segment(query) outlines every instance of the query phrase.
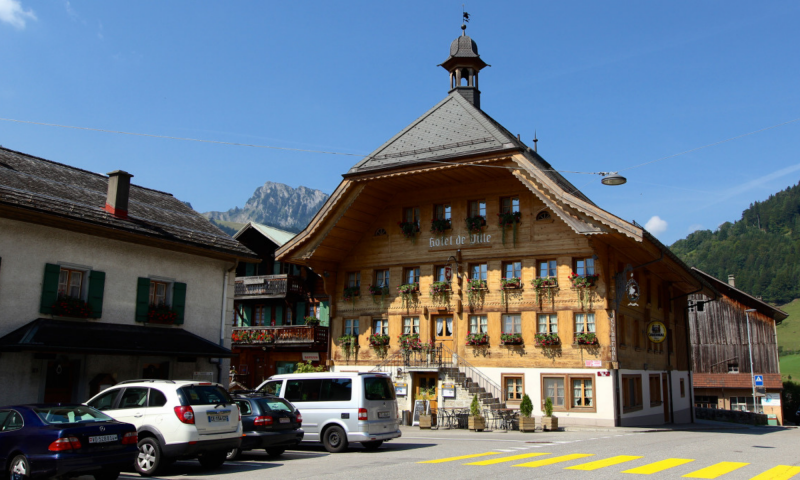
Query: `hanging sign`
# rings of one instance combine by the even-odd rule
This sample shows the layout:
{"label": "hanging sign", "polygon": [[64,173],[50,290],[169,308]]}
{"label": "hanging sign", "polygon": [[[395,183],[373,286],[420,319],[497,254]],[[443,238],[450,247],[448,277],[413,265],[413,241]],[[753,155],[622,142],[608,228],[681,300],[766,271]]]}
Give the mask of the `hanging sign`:
{"label": "hanging sign", "polygon": [[628,306],[638,306],[638,301],[640,297],[640,290],[638,282],[633,278],[633,273],[630,273],[631,276],[626,285],[626,293],[629,301]]}
{"label": "hanging sign", "polygon": [[665,324],[661,322],[657,321],[653,321],[648,325],[647,330],[647,335],[650,340],[655,343],[659,343],[663,342],[666,338],[667,334],[667,330]]}
{"label": "hanging sign", "polygon": [[451,281],[452,277],[452,268],[449,266],[445,266],[444,269],[444,276],[446,281],[449,282]]}

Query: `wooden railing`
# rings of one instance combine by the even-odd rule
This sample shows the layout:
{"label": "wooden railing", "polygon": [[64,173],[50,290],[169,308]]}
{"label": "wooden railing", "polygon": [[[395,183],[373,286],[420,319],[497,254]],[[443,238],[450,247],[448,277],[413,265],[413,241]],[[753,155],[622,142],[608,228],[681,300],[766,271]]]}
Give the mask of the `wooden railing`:
{"label": "wooden railing", "polygon": [[282,326],[268,327],[259,326],[255,327],[233,327],[232,342],[235,345],[247,345],[251,344],[262,345],[285,345],[300,344],[304,345],[315,344],[326,346],[328,338],[328,327],[318,326]]}
{"label": "wooden railing", "polygon": [[258,297],[284,297],[289,293],[304,294],[304,288],[302,278],[282,274],[280,275],[252,276],[236,277],[235,282],[235,298]]}

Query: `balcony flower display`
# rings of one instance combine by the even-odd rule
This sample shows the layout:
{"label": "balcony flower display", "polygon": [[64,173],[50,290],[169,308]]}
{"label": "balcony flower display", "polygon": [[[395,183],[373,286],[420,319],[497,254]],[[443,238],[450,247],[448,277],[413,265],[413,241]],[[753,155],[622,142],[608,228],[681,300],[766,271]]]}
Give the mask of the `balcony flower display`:
{"label": "balcony flower display", "polygon": [[501,284],[503,289],[520,289],[522,285],[520,278],[507,278],[503,277],[501,280]]}
{"label": "balcony flower display", "polygon": [[61,316],[77,318],[88,318],[92,317],[92,309],[90,305],[79,298],[77,298],[66,296],[59,296],[58,300],[51,307],[52,316]]}
{"label": "balcony flower display", "polygon": [[429,293],[432,301],[436,302],[447,303],[451,292],[451,287],[449,282],[441,281],[436,281],[431,284]]}
{"label": "balcony flower display", "polygon": [[388,296],[390,292],[388,285],[369,285],[369,292],[373,299],[373,304],[380,304],[381,309],[383,309],[385,300]]}
{"label": "balcony flower display", "polygon": [[149,323],[168,324],[174,324],[178,317],[178,313],[169,306],[165,304],[161,304],[157,305],[151,305],[147,315]]}
{"label": "balcony flower display", "polygon": [[498,213],[499,221],[499,225],[501,229],[502,233],[502,242],[505,246],[506,236],[506,227],[512,226],[513,236],[513,244],[516,245],[518,230],[518,226],[521,222],[521,212],[509,212],[505,213]]}
{"label": "balcony flower display", "polygon": [[523,344],[523,339],[521,333],[510,333],[512,334],[505,333],[501,333],[501,345],[519,345]]}
{"label": "balcony flower display", "polygon": [[448,230],[452,229],[451,219],[435,219],[435,218],[431,220],[431,227],[430,232],[435,235],[442,235]]}
{"label": "balcony flower display", "polygon": [[481,215],[469,217],[465,219],[468,232],[475,234],[481,233],[482,229],[486,226],[486,221],[485,217]]}
{"label": "balcony flower display", "polygon": [[370,347],[385,347],[389,345],[390,339],[389,335],[384,335],[376,333],[369,337],[369,343]]}
{"label": "balcony flower display", "polygon": [[320,325],[320,321],[317,317],[313,316],[307,316],[303,319],[305,320],[305,325],[310,326],[318,326]]}
{"label": "balcony flower display", "polygon": [[577,333],[575,336],[576,344],[581,345],[594,346],[599,345],[598,339],[595,333]]}
{"label": "balcony flower display", "polygon": [[550,346],[556,346],[560,344],[559,336],[555,333],[539,333],[535,335],[536,343],[537,345],[545,347]]}
{"label": "balcony flower display", "polygon": [[419,291],[419,283],[409,283],[407,284],[403,284],[398,287],[398,291],[402,297],[403,303],[407,308],[411,299],[412,300],[414,295],[416,295]]}
{"label": "balcony flower display", "polygon": [[541,302],[542,296],[546,293],[548,300],[552,302],[554,296],[558,289],[558,282],[556,277],[538,277],[533,279],[532,284],[537,297],[537,301]]}
{"label": "balcony flower display", "polygon": [[484,346],[489,344],[489,338],[488,334],[484,333],[472,333],[467,336],[466,343],[467,346]]}
{"label": "balcony flower display", "polygon": [[267,331],[262,329],[263,330],[234,330],[232,333],[232,342],[236,343],[259,344],[263,344],[272,343],[274,340],[274,336]]}
{"label": "balcony flower display", "polygon": [[596,283],[599,277],[599,274],[594,274],[582,276],[577,275],[576,273],[572,272],[569,277],[573,287],[576,288],[591,288],[596,286]]}
{"label": "balcony flower display", "polygon": [[466,288],[468,296],[468,300],[471,305],[480,297],[480,295],[487,291],[487,284],[486,280],[474,279],[468,281]]}
{"label": "balcony flower display", "polygon": [[345,287],[343,291],[343,301],[348,302],[355,304],[356,297],[360,297],[360,287],[356,286],[351,287]]}
{"label": "balcony flower display", "polygon": [[401,350],[407,354],[413,351],[418,351],[422,349],[422,344],[419,338],[419,334],[403,334],[398,337]]}
{"label": "balcony flower display", "polygon": [[357,355],[358,351],[358,343],[357,336],[353,335],[344,335],[337,338],[336,341],[339,345],[343,356],[345,357],[347,362],[353,354]]}
{"label": "balcony flower display", "polygon": [[419,223],[415,221],[401,221],[397,223],[402,232],[404,237],[411,240],[414,242],[418,233],[420,232]]}

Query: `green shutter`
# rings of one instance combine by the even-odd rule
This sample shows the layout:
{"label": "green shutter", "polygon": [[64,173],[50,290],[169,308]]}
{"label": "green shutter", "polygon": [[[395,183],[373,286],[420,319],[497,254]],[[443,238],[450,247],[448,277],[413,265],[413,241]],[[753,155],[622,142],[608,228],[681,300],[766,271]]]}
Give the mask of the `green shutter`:
{"label": "green shutter", "polygon": [[46,264],[45,266],[40,305],[40,313],[47,314],[52,314],[52,305],[58,300],[58,290],[60,271],[60,266],[53,264]]}
{"label": "green shutter", "polygon": [[172,298],[172,308],[177,314],[177,318],[174,324],[184,324],[184,319],[186,300],[186,293],[187,285],[184,283],[175,282],[173,285]]}
{"label": "green shutter", "polygon": [[328,301],[320,302],[319,313],[320,325],[326,327],[330,326],[330,305]]}
{"label": "green shutter", "polygon": [[150,284],[151,282],[149,278],[139,277],[137,281],[136,307],[135,320],[137,322],[145,323],[148,321],[149,301]]}
{"label": "green shutter", "polygon": [[252,263],[246,263],[245,268],[245,275],[247,276],[251,276],[255,275],[255,269],[256,265]]}
{"label": "green shutter", "polygon": [[275,274],[276,275],[281,273],[281,266],[280,262],[277,262],[277,261],[273,263],[273,274]]}
{"label": "green shutter", "polygon": [[92,310],[92,314],[93,318],[101,318],[102,314],[103,301],[104,291],[105,273],[100,271],[95,271],[93,270],[89,272],[88,299],[88,303]]}
{"label": "green shutter", "polygon": [[243,305],[242,308],[243,326],[251,326],[251,306],[247,305]]}
{"label": "green shutter", "polygon": [[284,325],[283,305],[276,305],[276,326],[280,326]]}
{"label": "green shutter", "polygon": [[305,323],[305,319],[306,303],[304,302],[296,302],[296,310],[297,314],[296,318],[295,325],[302,325]]}

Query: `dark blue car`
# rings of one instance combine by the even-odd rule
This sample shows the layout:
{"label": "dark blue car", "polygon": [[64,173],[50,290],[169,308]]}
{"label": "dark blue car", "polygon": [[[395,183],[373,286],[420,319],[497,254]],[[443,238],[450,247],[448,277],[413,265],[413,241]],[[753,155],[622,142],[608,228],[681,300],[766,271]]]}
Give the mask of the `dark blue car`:
{"label": "dark blue car", "polygon": [[116,480],[121,470],[130,468],[138,454],[138,438],[136,428],[131,424],[119,422],[93,408],[83,405],[51,404],[7,406],[0,408],[0,464],[12,479],[19,478],[29,479],[63,476],[93,475],[96,480]]}

